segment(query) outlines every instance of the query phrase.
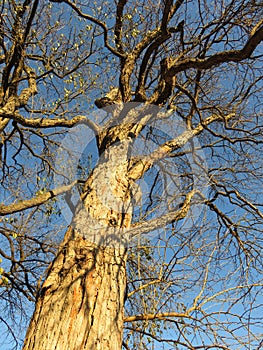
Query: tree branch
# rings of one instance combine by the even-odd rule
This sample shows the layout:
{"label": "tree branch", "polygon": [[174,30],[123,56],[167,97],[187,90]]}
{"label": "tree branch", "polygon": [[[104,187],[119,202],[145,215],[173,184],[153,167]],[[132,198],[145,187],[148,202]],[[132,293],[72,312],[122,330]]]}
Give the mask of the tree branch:
{"label": "tree branch", "polygon": [[123,98],[123,102],[128,102],[131,96],[130,80],[134,67],[136,61],[144,49],[161,34],[161,30],[157,27],[155,30],[148,32],[145,36],[136,46],[131,53],[127,56],[123,65],[120,77],[120,88]]}
{"label": "tree branch", "polygon": [[48,201],[48,200],[66,192],[71,190],[76,184],[81,182],[78,180],[73,181],[70,185],[65,185],[52,190],[46,192],[30,199],[26,200],[19,201],[18,203],[13,203],[8,205],[2,204],[0,204],[0,216],[17,213],[23,210],[35,207],[43,204]]}
{"label": "tree branch", "polygon": [[207,58],[202,59],[194,58],[188,58],[182,61],[178,61],[174,60],[174,64],[167,70],[166,75],[166,79],[171,79],[171,77],[182,71],[187,69],[194,68],[201,70],[206,70],[227,62],[239,62],[246,59],[251,57],[252,54],[258,45],[262,42],[263,38],[263,25],[262,22],[258,28],[258,24],[252,29],[251,34],[248,40],[243,49],[237,50],[232,50],[220,52]]}
{"label": "tree branch", "polygon": [[232,113],[223,117],[223,116],[216,114],[210,116],[200,123],[193,129],[189,129],[185,131],[180,135],[174,139],[166,142],[155,150],[149,155],[143,158],[141,158],[133,164],[129,171],[128,177],[135,181],[141,178],[146,171],[151,168],[154,163],[155,162],[168,156],[172,152],[182,147],[190,140],[194,137],[198,135],[205,129],[207,125],[216,121],[222,120],[226,121],[235,116],[236,114]]}
{"label": "tree branch", "polygon": [[96,24],[102,28],[103,29],[104,37],[104,44],[107,49],[116,56],[117,56],[124,59],[125,55],[118,51],[109,44],[108,39],[108,29],[105,23],[89,15],[82,12],[75,4],[68,0],[50,0],[51,2],[64,3],[69,5],[79,16],[88,20]]}
{"label": "tree branch", "polygon": [[187,214],[190,208],[191,200],[194,195],[200,192],[195,189],[191,191],[185,196],[185,199],[180,209],[174,210],[169,211],[169,212],[161,217],[160,217],[136,224],[128,231],[129,236],[132,238],[140,234],[144,234],[158,228],[163,227],[169,223],[176,221],[178,221],[186,217]]}
{"label": "tree branch", "polygon": [[172,6],[173,4],[173,0],[166,0],[165,3],[164,9],[163,11],[163,15],[161,23],[161,29],[163,32],[167,30],[167,25],[170,19]]}
{"label": "tree branch", "polygon": [[76,116],[69,120],[64,118],[47,119],[43,118],[29,119],[25,118],[18,113],[17,112],[13,113],[8,113],[2,109],[0,109],[0,116],[3,117],[11,119],[22,125],[26,127],[41,128],[64,127],[71,128],[75,126],[76,124],[80,123],[85,124],[89,127],[96,133],[98,133],[100,129],[98,125],[84,116]]}
{"label": "tree branch", "polygon": [[116,18],[114,33],[115,35],[115,43],[117,48],[123,56],[125,53],[122,46],[122,40],[121,42],[122,36],[122,26],[123,14],[124,8],[127,2],[127,0],[119,0],[117,5]]}
{"label": "tree branch", "polygon": [[158,313],[160,314],[154,313],[150,313],[142,315],[136,315],[124,317],[124,322],[130,322],[144,320],[149,320],[162,319],[170,317],[173,317],[186,318],[195,319],[186,313],[170,312],[165,312],[163,313]]}

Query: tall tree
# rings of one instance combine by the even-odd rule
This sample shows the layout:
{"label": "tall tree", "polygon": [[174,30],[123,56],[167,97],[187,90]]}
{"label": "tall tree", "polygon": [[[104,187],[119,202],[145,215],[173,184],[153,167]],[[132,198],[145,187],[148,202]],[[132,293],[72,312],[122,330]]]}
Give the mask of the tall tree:
{"label": "tall tree", "polygon": [[0,113],[2,190],[0,207],[1,221],[1,302],[7,312],[0,319],[12,335],[12,322],[18,322],[11,310],[26,312],[26,301],[35,303],[35,307],[22,350],[139,349],[159,348],[168,349],[261,349],[263,336],[260,330],[262,305],[262,151],[262,71],[263,7],[260,1],[200,1],[168,0],[159,2],[119,0],[115,1],[26,0],[22,1],[4,0],[1,5],[0,44],[1,85],[0,96]]}

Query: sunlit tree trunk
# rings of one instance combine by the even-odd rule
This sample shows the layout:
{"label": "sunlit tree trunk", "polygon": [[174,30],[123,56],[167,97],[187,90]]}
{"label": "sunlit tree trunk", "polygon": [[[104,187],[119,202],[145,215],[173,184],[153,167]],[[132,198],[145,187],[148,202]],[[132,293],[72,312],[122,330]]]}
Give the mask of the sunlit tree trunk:
{"label": "sunlit tree trunk", "polygon": [[28,330],[23,350],[81,350],[88,349],[119,350],[122,346],[124,301],[126,286],[126,248],[124,242],[121,238],[121,233],[129,227],[131,219],[131,210],[126,161],[127,147],[113,147],[102,156],[101,160],[85,184],[82,200],[76,212],[72,225],[67,232],[55,259],[49,269],[36,303],[35,311]]}
{"label": "sunlit tree trunk", "polygon": [[124,248],[109,248],[97,247],[87,242],[82,238],[74,235],[74,231],[70,228],[67,234],[71,237],[68,242],[64,242],[57,257],[50,268],[48,275],[37,301],[33,318],[29,327],[25,343],[24,350],[49,350],[54,349],[58,350],[103,349],[121,349],[123,326],[123,311],[126,280],[125,264],[126,258]]}

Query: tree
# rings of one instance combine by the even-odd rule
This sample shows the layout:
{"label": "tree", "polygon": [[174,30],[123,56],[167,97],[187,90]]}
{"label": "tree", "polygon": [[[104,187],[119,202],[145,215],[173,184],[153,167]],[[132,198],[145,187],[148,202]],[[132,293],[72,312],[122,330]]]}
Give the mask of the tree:
{"label": "tree", "polygon": [[[262,122],[262,72],[263,8],[260,1],[201,1],[166,0],[158,4],[147,1],[86,2],[65,0],[41,1],[37,0],[9,1],[1,4],[0,47],[1,83],[0,114],[2,178],[1,217],[1,301],[6,313],[0,319],[12,334],[12,309],[26,314],[26,301],[35,303],[35,309],[24,340],[23,350],[84,349],[147,349],[157,347],[180,349],[260,349],[262,342],[260,331],[262,303],[262,203]],[[88,139],[88,128],[93,134],[93,139]]]}

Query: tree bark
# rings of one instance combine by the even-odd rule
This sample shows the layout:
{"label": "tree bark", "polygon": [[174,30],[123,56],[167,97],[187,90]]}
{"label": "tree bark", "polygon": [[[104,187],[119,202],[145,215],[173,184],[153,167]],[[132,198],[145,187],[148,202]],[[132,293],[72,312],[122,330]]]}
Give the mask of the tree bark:
{"label": "tree bark", "polygon": [[79,236],[73,229],[69,228],[58,254],[48,271],[48,275],[42,287],[41,292],[37,300],[34,315],[29,326],[23,350],[82,350],[87,349],[120,350],[122,345],[124,300],[126,285],[126,249],[122,247],[98,247]]}
{"label": "tree bark", "polygon": [[126,249],[122,235],[130,226],[131,218],[131,200],[129,187],[130,185],[127,179],[127,158],[129,142],[125,142],[111,147],[104,152],[99,163],[85,184],[82,199],[78,205],[72,225],[67,232],[55,259],[49,268],[37,300],[34,314],[27,332],[23,350],[113,350],[120,350],[122,346],[124,301],[126,289]]}

